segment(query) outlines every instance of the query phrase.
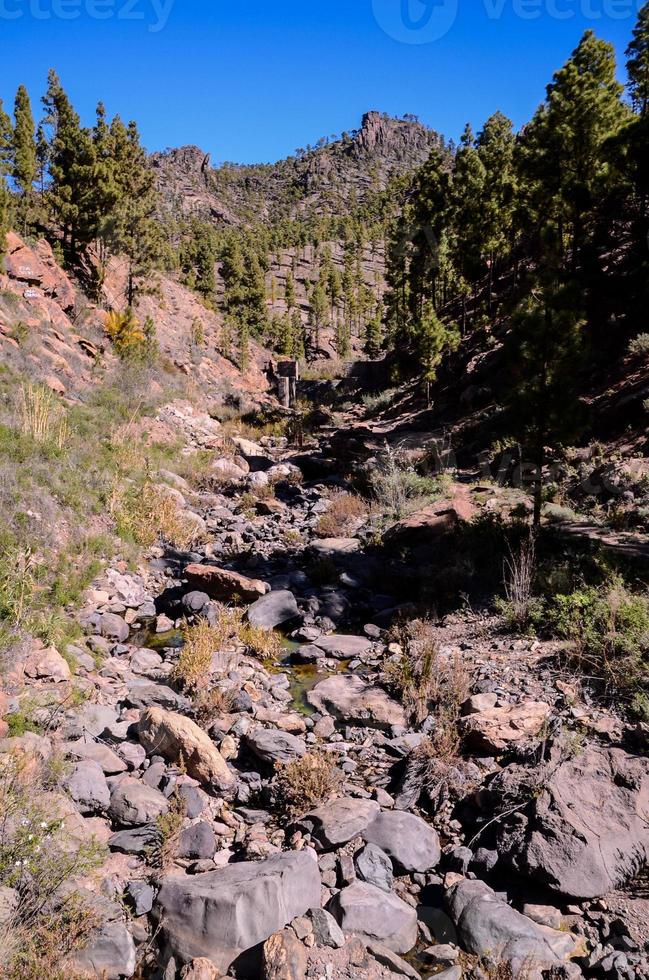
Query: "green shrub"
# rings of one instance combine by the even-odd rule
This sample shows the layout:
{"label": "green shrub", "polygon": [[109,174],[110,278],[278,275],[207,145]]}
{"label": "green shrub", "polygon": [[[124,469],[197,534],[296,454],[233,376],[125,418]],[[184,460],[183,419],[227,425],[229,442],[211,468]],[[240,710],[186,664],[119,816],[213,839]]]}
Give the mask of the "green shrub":
{"label": "green shrub", "polygon": [[89,841],[77,840],[65,820],[54,812],[51,795],[53,770],[20,752],[0,758],[0,886],[15,889],[21,897],[16,910],[0,927],[0,975],[7,980],[41,980],[46,976],[51,980],[76,980],[77,974],[65,966],[65,958],[84,945],[99,921],[73,886],[74,881],[87,875],[103,863],[105,849],[93,839]]}
{"label": "green shrub", "polygon": [[615,577],[600,586],[584,586],[567,595],[557,595],[549,601],[544,616],[546,629],[552,634],[570,642],[570,660],[585,673],[599,677],[616,689],[632,689],[644,683],[649,651],[649,597],[643,594],[634,594],[628,590],[621,578]]}

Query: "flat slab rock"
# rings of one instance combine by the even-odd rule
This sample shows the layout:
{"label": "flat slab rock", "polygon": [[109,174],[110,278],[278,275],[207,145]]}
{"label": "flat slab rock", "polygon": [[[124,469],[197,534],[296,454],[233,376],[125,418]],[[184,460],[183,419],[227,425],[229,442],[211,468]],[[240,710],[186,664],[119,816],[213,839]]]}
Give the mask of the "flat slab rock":
{"label": "flat slab rock", "polygon": [[370,800],[347,798],[341,798],[327,803],[309,812],[297,821],[297,828],[311,835],[319,849],[331,849],[341,846],[364,833],[368,826],[378,817],[380,810],[378,803]]}
{"label": "flat slab rock", "polygon": [[405,710],[381,688],[371,685],[356,675],[348,676],[336,675],[319,682],[307,695],[308,702],[319,711],[333,715],[337,719],[353,724],[373,724],[380,727],[402,726],[406,724]]}
{"label": "flat slab rock", "polygon": [[166,878],[157,897],[156,913],[161,925],[167,952],[185,964],[198,957],[208,957],[224,974],[240,954],[263,943],[297,917],[303,915],[311,908],[320,906],[320,876],[317,863],[308,851],[282,853],[260,862],[245,862],[233,864],[216,871],[193,876]]}
{"label": "flat slab rock", "polygon": [[310,546],[312,551],[320,557],[334,557],[342,554],[342,556],[354,553],[360,550],[360,541],[355,538],[326,538],[311,542]]}
{"label": "flat slab rock", "polygon": [[304,741],[296,736],[278,729],[267,729],[259,727],[252,730],[246,736],[246,743],[256,756],[266,762],[278,763],[287,763],[306,755],[306,745]]}
{"label": "flat slab rock", "polygon": [[463,948],[479,957],[487,955],[494,960],[503,960],[511,965],[514,976],[521,975],[526,964],[534,964],[535,970],[548,969],[567,963],[580,949],[577,939],[571,934],[540,925],[519,912],[500,899],[492,889],[482,881],[463,880],[453,887],[446,897],[448,911],[457,928]]}
{"label": "flat slab rock", "polygon": [[324,636],[317,638],[313,643],[314,646],[323,651],[326,656],[343,660],[361,657],[371,649],[372,645],[372,641],[366,637],[351,635],[335,634],[337,635]]}
{"label": "flat slab rock", "polygon": [[233,571],[210,565],[200,564],[190,564],[185,569],[184,575],[192,589],[204,592],[213,599],[221,601],[238,600],[249,603],[253,603],[270,591],[270,586],[265,582],[256,579],[252,579]]}
{"label": "flat slab rock", "polygon": [[519,704],[488,708],[464,717],[461,722],[461,727],[467,746],[478,752],[493,754],[504,751],[512,745],[538,735],[548,720],[552,712],[551,706],[543,702],[525,701]]}
{"label": "flat slab rock", "polygon": [[408,953],[416,944],[418,931],[416,910],[404,902],[395,893],[388,893],[368,883],[357,881],[342,890],[333,898],[328,907],[339,923],[345,934],[358,936],[369,941],[379,941],[397,954]]}
{"label": "flat slab rock", "polygon": [[[562,895],[580,899],[589,899],[604,896],[635,876],[649,861],[649,759],[632,756],[620,749],[589,746],[577,756],[566,760],[560,745],[556,745],[539,776],[541,791],[531,802],[524,818],[515,824],[502,826],[496,847],[514,869]],[[511,765],[496,782],[498,791],[506,795],[518,792],[518,784],[529,778],[529,769]]]}

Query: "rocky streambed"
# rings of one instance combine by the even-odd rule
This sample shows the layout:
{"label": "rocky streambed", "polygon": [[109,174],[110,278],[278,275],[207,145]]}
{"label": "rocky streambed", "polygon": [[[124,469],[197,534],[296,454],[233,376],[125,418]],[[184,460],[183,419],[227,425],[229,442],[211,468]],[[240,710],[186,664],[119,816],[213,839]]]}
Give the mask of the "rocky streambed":
{"label": "rocky streambed", "polygon": [[[136,574],[123,565],[109,569],[95,585],[79,615],[87,640],[74,650],[74,669],[52,648],[26,651],[21,676],[33,692],[66,690],[75,680],[86,696],[74,707],[64,698],[45,734],[27,733],[2,741],[2,752],[20,749],[46,758],[59,751],[67,760],[64,781],[51,798],[74,840],[98,839],[106,848],[100,871],[76,883],[99,919],[87,945],[71,954],[70,969],[109,980],[135,976],[210,980],[225,976],[271,980],[417,977],[546,977],[649,978],[649,923],[638,879],[649,857],[649,772],[645,733],[595,706],[557,669],[552,645],[505,634],[497,617],[468,611],[449,616],[435,627],[436,656],[466,673],[469,684],[456,719],[458,751],[442,752],[436,739],[444,704],[429,702],[416,718],[395,692],[394,670],[405,654],[388,629],[395,618],[413,615],[401,588],[385,589],[389,554],[376,545],[376,530],[364,517],[343,537],[322,538],[314,530],[340,480],[305,482],[286,450],[238,441],[238,455],[215,461],[222,482],[219,492],[196,494],[175,477],[173,491],[204,530],[204,544],[187,553],[157,547]],[[269,664],[235,634],[215,651],[203,687],[219,691],[220,709],[199,725],[194,699],[175,674],[186,624],[219,623],[225,606],[241,609],[243,623],[282,635],[281,653]],[[286,768],[310,758],[324,759],[335,778],[316,802],[298,811],[279,806],[275,789]],[[19,696],[7,700],[8,713],[19,709]]]}

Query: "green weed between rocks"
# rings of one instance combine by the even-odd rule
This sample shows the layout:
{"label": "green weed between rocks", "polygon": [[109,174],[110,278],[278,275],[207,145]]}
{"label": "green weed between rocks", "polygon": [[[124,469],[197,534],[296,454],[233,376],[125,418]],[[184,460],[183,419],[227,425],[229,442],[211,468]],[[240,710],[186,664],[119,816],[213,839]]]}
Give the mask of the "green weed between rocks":
{"label": "green weed between rocks", "polygon": [[0,886],[12,890],[16,906],[0,926],[0,975],[7,980],[41,980],[45,975],[52,980],[75,980],[78,975],[66,960],[85,944],[98,921],[73,884],[99,867],[104,859],[104,848],[94,840],[75,839],[74,829],[66,826],[66,818],[56,814],[57,769],[49,763],[40,763],[21,752],[0,757]]}
{"label": "green weed between rocks", "polygon": [[[65,646],[80,634],[70,614],[104,563],[118,551],[128,558],[136,546],[149,543],[160,536],[179,546],[192,545],[200,535],[200,523],[182,520],[175,505],[162,501],[162,494],[142,494],[143,487],[151,485],[150,469],[163,466],[172,469],[178,456],[175,445],[148,445],[137,424],[144,416],[153,414],[170,392],[152,381],[151,371],[141,365],[121,365],[115,376],[96,386],[74,405],[66,404],[50,391],[0,366],[0,646],[6,650],[19,635],[28,633],[54,644],[65,654]],[[128,507],[124,502],[145,499],[152,505],[144,515],[141,506]]]}

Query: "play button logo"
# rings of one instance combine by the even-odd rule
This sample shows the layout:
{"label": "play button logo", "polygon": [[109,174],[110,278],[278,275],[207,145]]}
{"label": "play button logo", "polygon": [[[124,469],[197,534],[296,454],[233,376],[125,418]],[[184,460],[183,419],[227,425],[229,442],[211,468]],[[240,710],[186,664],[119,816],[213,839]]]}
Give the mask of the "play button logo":
{"label": "play button logo", "polygon": [[427,44],[438,40],[447,34],[454,24],[458,13],[458,0],[372,0],[374,16],[378,24],[387,35],[402,43],[413,44]]}

